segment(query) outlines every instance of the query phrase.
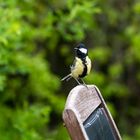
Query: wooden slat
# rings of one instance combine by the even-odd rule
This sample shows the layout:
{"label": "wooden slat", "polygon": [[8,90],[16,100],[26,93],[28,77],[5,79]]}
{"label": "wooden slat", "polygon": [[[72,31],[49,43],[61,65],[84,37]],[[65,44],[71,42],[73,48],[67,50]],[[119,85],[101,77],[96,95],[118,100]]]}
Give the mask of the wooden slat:
{"label": "wooden slat", "polygon": [[88,140],[88,139],[85,132],[82,123],[81,125],[81,121],[78,121],[76,114],[71,110],[70,109],[66,109],[63,113],[63,119],[65,123],[65,125],[68,130],[70,136],[72,140]]}
{"label": "wooden slat", "polygon": [[94,110],[101,104],[101,100],[100,99],[96,93],[95,89],[91,88],[88,88],[82,85],[75,87],[70,93],[68,97],[66,102],[65,109],[70,109],[74,110],[74,111],[79,117],[82,122],[83,123]]}

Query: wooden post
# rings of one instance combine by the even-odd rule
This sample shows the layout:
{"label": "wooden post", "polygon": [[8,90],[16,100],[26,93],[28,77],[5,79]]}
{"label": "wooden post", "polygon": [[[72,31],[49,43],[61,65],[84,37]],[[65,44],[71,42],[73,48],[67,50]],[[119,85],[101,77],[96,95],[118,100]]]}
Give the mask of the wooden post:
{"label": "wooden post", "polygon": [[[98,138],[100,137],[96,135],[97,132],[99,136],[101,132],[106,133],[101,136],[105,138],[103,140],[108,140],[107,135],[109,135],[111,139],[109,140],[121,140],[121,137],[114,121],[109,111],[101,94],[97,87],[94,85],[89,85],[88,88],[82,85],[78,85],[78,86],[72,89],[68,96],[66,103],[65,108],[63,112],[63,118],[65,125],[68,130],[70,136],[72,140],[93,140],[94,137]],[[98,123],[91,123],[94,122],[90,120],[94,119],[96,118],[101,121],[95,121]],[[99,126],[95,132],[96,124],[98,127],[100,122],[101,126],[100,128]],[[101,119],[100,117],[102,117],[102,121]],[[101,138],[99,139],[101,140],[102,140]],[[98,139],[94,139],[97,140],[99,140]],[[98,111],[98,116],[97,114]],[[104,124],[103,126],[101,125]],[[105,131],[103,130],[106,129]],[[94,126],[95,124],[95,128]],[[98,130],[99,128],[99,132]]]}

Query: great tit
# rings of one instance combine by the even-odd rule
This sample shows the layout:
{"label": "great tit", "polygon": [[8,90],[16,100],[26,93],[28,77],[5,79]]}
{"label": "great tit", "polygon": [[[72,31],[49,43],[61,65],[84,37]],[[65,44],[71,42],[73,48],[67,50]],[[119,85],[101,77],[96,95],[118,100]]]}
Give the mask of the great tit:
{"label": "great tit", "polygon": [[89,57],[88,56],[88,51],[84,44],[80,43],[75,49],[74,47],[75,53],[75,58],[72,66],[70,67],[71,73],[66,76],[63,79],[62,77],[62,81],[64,80],[68,81],[69,79],[73,77],[77,82],[78,84],[82,84],[79,82],[80,78],[82,82],[85,86],[84,80],[83,82],[82,78],[84,77],[90,73],[91,69],[91,61]]}

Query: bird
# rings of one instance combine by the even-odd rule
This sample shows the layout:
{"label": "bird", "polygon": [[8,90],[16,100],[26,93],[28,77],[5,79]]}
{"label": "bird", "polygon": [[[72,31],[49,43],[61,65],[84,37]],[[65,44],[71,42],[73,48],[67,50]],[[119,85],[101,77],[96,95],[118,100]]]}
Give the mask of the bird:
{"label": "bird", "polygon": [[74,48],[75,52],[75,58],[73,62],[72,66],[70,66],[70,74],[69,74],[60,80],[62,81],[66,80],[67,81],[71,79],[72,78],[74,78],[79,85],[81,84],[79,80],[81,80],[83,85],[86,85],[82,78],[83,78],[89,74],[91,70],[91,61],[89,57],[88,56],[88,50],[84,44],[82,43],[79,44]]}

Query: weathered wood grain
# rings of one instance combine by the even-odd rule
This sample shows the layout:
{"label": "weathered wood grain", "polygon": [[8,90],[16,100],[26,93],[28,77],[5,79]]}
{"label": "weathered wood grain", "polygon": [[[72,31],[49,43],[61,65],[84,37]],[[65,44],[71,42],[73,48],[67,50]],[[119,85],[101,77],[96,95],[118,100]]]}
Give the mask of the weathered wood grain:
{"label": "weathered wood grain", "polygon": [[78,86],[71,91],[68,97],[66,102],[65,109],[70,109],[74,110],[74,111],[78,116],[82,122],[83,123],[88,117],[101,103],[101,101],[97,94],[95,89],[93,88],[88,88],[82,85]]}
{"label": "weathered wood grain", "polygon": [[70,135],[72,140],[88,140],[88,137],[83,126],[84,121],[87,119],[96,108],[100,107],[104,108],[106,114],[113,131],[117,140],[121,140],[121,137],[114,121],[109,111],[101,94],[97,87],[94,85],[89,85],[88,88],[82,85],[80,85],[72,89],[68,96],[63,114],[63,119],[66,126]]}
{"label": "weathered wood grain", "polygon": [[65,123],[65,125],[69,132],[70,136],[72,140],[88,140],[88,139],[84,130],[83,125],[80,120],[79,122],[76,115],[72,110],[68,109],[65,109],[67,110],[64,110],[63,115],[63,119]]}

